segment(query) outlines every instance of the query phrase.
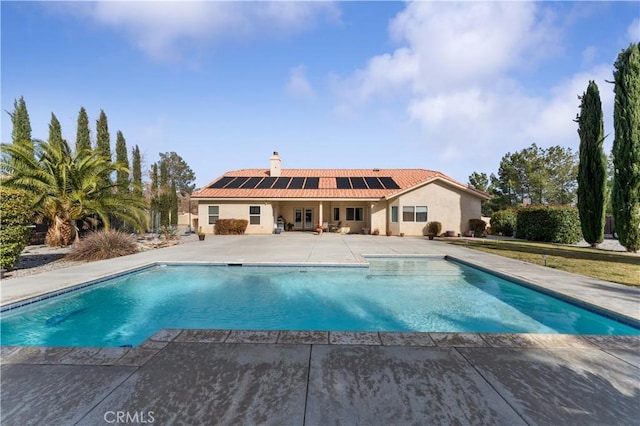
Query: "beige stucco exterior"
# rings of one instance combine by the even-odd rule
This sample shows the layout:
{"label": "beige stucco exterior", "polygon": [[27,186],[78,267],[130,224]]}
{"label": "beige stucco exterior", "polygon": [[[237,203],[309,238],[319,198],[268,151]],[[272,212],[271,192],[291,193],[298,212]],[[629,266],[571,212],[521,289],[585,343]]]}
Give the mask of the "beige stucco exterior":
{"label": "beige stucco exterior", "polygon": [[[219,218],[250,220],[250,207],[260,207],[259,224],[248,224],[246,234],[271,234],[276,226],[278,217],[282,217],[285,223],[294,223],[294,230],[307,231],[315,230],[319,223],[332,230],[340,223],[339,231],[347,233],[360,233],[365,227],[371,231],[378,230],[382,236],[390,229],[392,235],[423,236],[428,221],[441,221],[443,232],[449,230],[459,233],[467,232],[469,219],[480,218],[482,198],[470,191],[442,180],[434,180],[408,189],[388,199],[370,200],[353,199],[325,200],[302,199],[298,200],[272,200],[266,199],[244,200],[214,200],[200,199],[198,207],[198,223],[204,232],[210,234],[214,233],[214,225],[209,223],[209,206],[218,206]],[[411,221],[403,220],[403,210],[405,206],[418,207],[427,207],[427,221]],[[361,213],[361,217],[347,219],[347,209],[358,209],[356,216]],[[398,213],[397,222],[392,221],[392,206],[397,207]],[[334,215],[334,209],[338,209],[337,221]]]}

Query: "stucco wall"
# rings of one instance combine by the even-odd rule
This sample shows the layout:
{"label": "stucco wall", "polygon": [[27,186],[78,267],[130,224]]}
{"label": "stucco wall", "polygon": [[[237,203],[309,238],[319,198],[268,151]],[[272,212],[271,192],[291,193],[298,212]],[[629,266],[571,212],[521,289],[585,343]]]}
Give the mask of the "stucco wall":
{"label": "stucco wall", "polygon": [[209,225],[208,206],[215,205],[219,206],[219,219],[245,219],[249,221],[249,206],[260,206],[260,225],[254,225],[248,224],[246,234],[271,234],[274,226],[273,211],[272,205],[263,201],[247,202],[228,202],[230,201],[213,202],[199,201],[198,210],[199,225],[206,234],[214,234],[214,225]]}
{"label": "stucco wall", "polygon": [[[481,218],[481,200],[455,187],[436,181],[416,189],[399,197],[398,201],[399,209],[399,231],[409,235],[424,235],[424,229],[428,221],[438,221],[442,223],[442,231],[452,230],[457,233],[462,233],[468,229],[468,220],[474,218]],[[402,206],[428,206],[427,222],[403,222],[402,217]]]}

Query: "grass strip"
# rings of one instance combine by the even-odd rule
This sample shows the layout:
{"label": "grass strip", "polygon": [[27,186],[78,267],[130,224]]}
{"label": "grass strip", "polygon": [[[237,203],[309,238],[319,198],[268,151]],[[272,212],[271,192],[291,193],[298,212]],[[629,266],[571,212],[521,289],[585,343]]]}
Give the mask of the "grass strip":
{"label": "grass strip", "polygon": [[522,261],[595,278],[627,285],[640,287],[640,256],[625,253],[604,251],[596,249],[537,242],[481,239],[442,239],[441,241]]}

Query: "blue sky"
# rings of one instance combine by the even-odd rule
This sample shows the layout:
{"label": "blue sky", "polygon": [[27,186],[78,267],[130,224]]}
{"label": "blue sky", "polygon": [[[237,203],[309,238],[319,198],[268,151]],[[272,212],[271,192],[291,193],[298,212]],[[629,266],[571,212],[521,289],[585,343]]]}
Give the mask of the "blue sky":
{"label": "blue sky", "polygon": [[51,111],[61,120],[64,138],[74,143],[79,107],[87,108],[95,137],[95,122],[102,108],[108,116],[113,152],[116,130],[122,130],[129,148],[139,145],[146,167],[157,160],[160,152],[177,151],[194,170],[200,187],[230,169],[267,167],[271,151],[279,151],[285,168],[421,168],[439,170],[465,183],[472,172],[496,172],[501,156],[536,143],[542,147],[559,145],[577,150],[576,116],[581,95],[592,78],[600,88],[608,137],[604,147],[609,152],[613,138],[612,121],[613,102],[612,71],[618,52],[640,39],[640,11],[637,2],[334,2],[1,2],[2,60],[1,66],[2,142],[11,142],[10,112],[17,97],[25,96],[35,138],[47,138]]}

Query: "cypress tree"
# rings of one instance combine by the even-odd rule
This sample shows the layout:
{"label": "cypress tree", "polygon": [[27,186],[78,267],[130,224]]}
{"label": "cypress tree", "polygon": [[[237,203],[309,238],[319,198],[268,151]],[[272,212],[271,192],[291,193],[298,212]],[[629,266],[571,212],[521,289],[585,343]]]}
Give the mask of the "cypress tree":
{"label": "cypress tree", "polygon": [[91,149],[90,131],[89,126],[89,121],[87,113],[84,107],[81,107],[78,115],[77,124],[76,144],[75,148],[76,152],[78,152],[84,149],[89,150]]}
{"label": "cypress tree", "polygon": [[140,150],[137,144],[132,150],[132,168],[133,192],[138,196],[142,197],[143,193],[142,177],[141,162],[141,157]]}
{"label": "cypress tree", "polygon": [[61,126],[57,118],[53,112],[51,115],[51,120],[49,126],[49,136],[48,140],[49,144],[60,143],[63,141],[61,129]]}
{"label": "cypress tree", "polygon": [[107,160],[111,161],[110,135],[109,134],[108,123],[107,116],[102,109],[100,112],[99,118],[97,121],[96,146],[96,150],[101,153]]}
{"label": "cypress tree", "polygon": [[604,138],[603,116],[601,102],[598,87],[594,81],[590,81],[586,92],[581,96],[580,113],[576,120],[578,124],[578,132],[580,139],[579,156],[577,201],[583,237],[593,247],[602,242],[604,238],[605,210],[606,160],[602,146]]}
{"label": "cypress tree", "polygon": [[32,131],[28,111],[23,96],[18,100],[14,100],[14,112],[9,114],[11,118],[13,127],[12,132],[12,142],[15,144],[20,144],[28,148],[32,153],[33,151]]}
{"label": "cypress tree", "polygon": [[612,203],[616,229],[620,242],[629,252],[637,252],[640,248],[640,42],[631,45],[620,53],[614,65],[614,126],[615,136],[613,147],[614,181],[612,191]]}
{"label": "cypress tree", "polygon": [[128,170],[118,170],[116,174],[116,184],[119,192],[129,192],[129,173],[128,171],[129,167],[128,154],[126,145],[126,141],[121,131],[119,129],[117,132],[116,145],[116,164],[127,169]]}

